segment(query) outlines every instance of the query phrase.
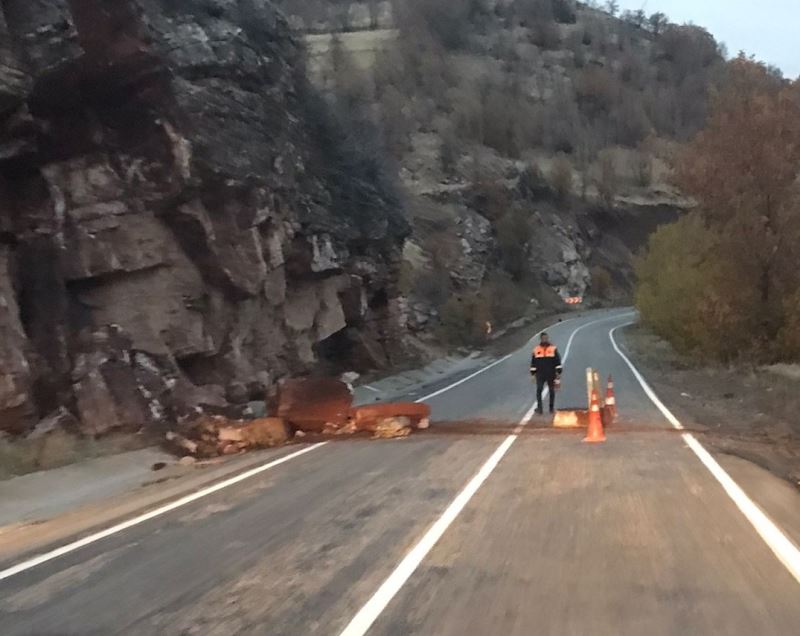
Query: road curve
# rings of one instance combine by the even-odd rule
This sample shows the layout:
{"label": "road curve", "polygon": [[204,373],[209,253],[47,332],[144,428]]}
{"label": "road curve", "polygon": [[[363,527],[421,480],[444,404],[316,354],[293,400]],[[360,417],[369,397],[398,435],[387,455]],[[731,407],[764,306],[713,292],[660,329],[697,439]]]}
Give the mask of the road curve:
{"label": "road curve", "polygon": [[[585,446],[578,435],[549,432],[539,418],[511,437],[532,406],[527,347],[467,381],[429,399],[437,424],[430,433],[388,442],[347,441],[331,443],[231,486],[0,581],[0,635],[128,634],[341,634],[527,634],[794,634],[800,625],[800,586],[713,477],[651,401],[608,337],[610,329],[631,320],[629,311],[594,312],[556,325],[550,331],[563,353],[570,344],[560,405],[585,404],[584,371],[588,365],[614,375],[623,419],[603,446]],[[451,378],[432,388],[433,393],[460,378]],[[441,531],[432,542],[423,542],[437,526]]]}

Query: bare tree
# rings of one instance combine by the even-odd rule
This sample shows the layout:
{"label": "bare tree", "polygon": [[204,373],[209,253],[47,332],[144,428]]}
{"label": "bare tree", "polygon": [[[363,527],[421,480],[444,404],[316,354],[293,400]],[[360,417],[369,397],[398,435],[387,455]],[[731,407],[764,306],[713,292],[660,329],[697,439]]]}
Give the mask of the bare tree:
{"label": "bare tree", "polygon": [[555,160],[551,168],[549,177],[551,186],[556,197],[561,201],[566,201],[573,192],[574,180],[573,168],[571,163],[565,155],[561,154]]}
{"label": "bare tree", "polygon": [[796,263],[800,238],[800,192],[798,188],[798,169],[800,159],[800,82],[789,85],[772,75],[767,67],[741,55],[730,66],[729,79],[721,92],[714,98],[711,118],[706,129],[688,146],[676,165],[677,180],[682,189],[701,203],[706,222],[722,239],[725,258],[734,258],[740,275],[739,286],[753,289],[759,305],[752,310],[758,313],[762,334],[774,344],[786,319],[784,299],[800,292]]}
{"label": "bare tree", "polygon": [[379,28],[380,10],[379,0],[368,0],[368,6],[370,25],[370,30],[375,30]]}
{"label": "bare tree", "polygon": [[647,17],[645,11],[641,9],[633,10],[634,11],[629,10],[624,12],[622,15],[622,19],[632,25],[638,28],[642,28],[647,20]]}
{"label": "bare tree", "polygon": [[665,13],[660,12],[656,12],[651,15],[648,20],[649,27],[651,31],[655,36],[659,36],[661,34],[668,23],[668,19]]}
{"label": "bare tree", "polygon": [[645,143],[638,150],[634,152],[629,156],[630,166],[630,170],[637,185],[642,188],[647,188],[652,185],[654,173],[654,163],[652,154],[645,148]]}
{"label": "bare tree", "polygon": [[601,202],[608,210],[614,207],[619,186],[619,178],[615,160],[612,152],[607,150],[600,154],[599,163],[599,173],[596,181],[596,185]]}

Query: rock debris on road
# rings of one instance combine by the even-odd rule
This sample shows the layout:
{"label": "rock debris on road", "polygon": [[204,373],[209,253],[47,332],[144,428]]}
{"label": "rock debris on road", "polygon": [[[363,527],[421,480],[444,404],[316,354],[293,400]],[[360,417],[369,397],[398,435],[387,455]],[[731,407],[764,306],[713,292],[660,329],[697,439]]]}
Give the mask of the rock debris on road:
{"label": "rock debris on road", "polygon": [[[614,376],[621,419],[602,446],[586,446],[578,433],[544,433],[548,420],[538,417],[512,445],[462,510],[367,627],[370,634],[504,635],[553,634],[792,634],[800,624],[800,587],[709,473],[664,420],[609,341],[609,329],[631,320],[629,311],[593,313],[547,330],[563,351],[573,338],[559,402],[572,406],[585,404],[584,372],[589,365]],[[10,636],[38,634],[338,634],[345,628],[530,409],[533,399],[527,347],[471,379],[431,398],[433,429],[400,441],[365,443],[355,441],[331,444],[166,514],[0,581],[0,633]]]}

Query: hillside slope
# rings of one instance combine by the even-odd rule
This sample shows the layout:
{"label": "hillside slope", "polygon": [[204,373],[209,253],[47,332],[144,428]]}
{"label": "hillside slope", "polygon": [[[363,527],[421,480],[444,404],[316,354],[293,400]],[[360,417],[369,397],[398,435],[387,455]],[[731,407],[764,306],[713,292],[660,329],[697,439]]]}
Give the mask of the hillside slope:
{"label": "hillside slope", "polygon": [[672,144],[692,134],[705,120],[705,96],[722,59],[714,41],[702,29],[656,24],[649,30],[566,0],[350,2],[282,0],[283,13],[270,2],[218,0],[81,2],[45,0],[35,3],[0,0],[0,430],[14,434],[64,427],[97,436],[113,430],[153,430],[202,408],[223,410],[259,399],[283,376],[394,366],[411,352],[485,342],[485,325],[510,322],[522,315],[563,307],[563,296],[578,294],[595,303],[625,300],[631,288],[631,256],[656,225],[675,217],[686,202],[664,182]]}
{"label": "hillside slope", "polygon": [[708,88],[721,71],[722,56],[712,37],[699,27],[670,25],[660,13],[641,25],[576,2],[548,0],[426,2],[305,2],[281,0],[295,28],[306,31],[312,77],[327,93],[341,117],[379,134],[406,187],[413,231],[405,246],[405,289],[411,300],[411,326],[426,334],[434,324],[474,340],[486,319],[502,322],[515,318],[530,304],[557,306],[564,295],[583,295],[590,301],[628,299],[632,286],[632,256],[656,226],[673,218],[690,204],[669,185],[667,167],[674,143],[688,138],[704,124]]}

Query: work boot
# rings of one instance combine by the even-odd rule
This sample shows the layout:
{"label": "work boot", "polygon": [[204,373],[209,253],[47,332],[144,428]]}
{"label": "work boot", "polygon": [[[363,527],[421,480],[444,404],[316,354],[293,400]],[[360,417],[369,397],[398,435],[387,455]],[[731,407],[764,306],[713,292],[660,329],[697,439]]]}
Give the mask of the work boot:
{"label": "work boot", "polygon": [[537,407],[535,410],[535,412],[537,415],[541,415],[543,414],[543,410],[541,407]]}
{"label": "work boot", "polygon": [[554,407],[550,407],[549,412],[551,415],[555,413],[555,409]]}

